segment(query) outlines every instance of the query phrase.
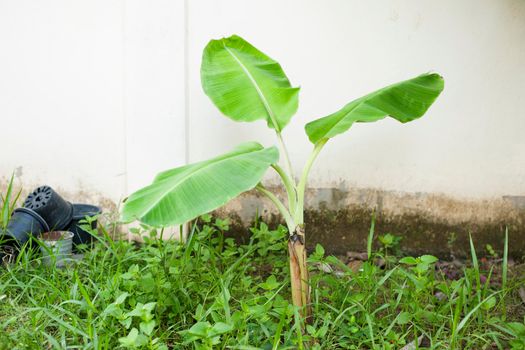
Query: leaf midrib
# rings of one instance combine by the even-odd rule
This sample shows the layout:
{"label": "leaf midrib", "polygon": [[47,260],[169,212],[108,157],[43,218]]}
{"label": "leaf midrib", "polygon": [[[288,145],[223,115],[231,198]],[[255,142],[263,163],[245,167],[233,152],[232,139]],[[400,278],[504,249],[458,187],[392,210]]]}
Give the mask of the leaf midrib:
{"label": "leaf midrib", "polygon": [[[205,167],[218,164],[224,161],[228,160],[237,156],[245,155],[249,153],[257,152],[266,150],[269,148],[261,148],[263,149],[248,151],[250,152],[236,153],[222,158],[218,157],[208,161],[203,161],[200,166],[196,166],[195,171],[187,173],[189,175],[184,176],[179,180],[169,187],[169,190],[156,201],[146,210],[144,212],[143,216],[147,215],[152,209],[173,191],[173,189],[185,181],[190,177],[201,171]],[[153,186],[154,184],[150,185]]]}
{"label": "leaf midrib", "polygon": [[225,50],[229,53],[238,64],[247,76],[254,87],[261,100],[276,131],[280,133],[280,129],[275,118],[275,116],[264,94],[251,73],[247,67],[243,63],[240,58],[237,57],[226,45],[223,40],[223,46]]}

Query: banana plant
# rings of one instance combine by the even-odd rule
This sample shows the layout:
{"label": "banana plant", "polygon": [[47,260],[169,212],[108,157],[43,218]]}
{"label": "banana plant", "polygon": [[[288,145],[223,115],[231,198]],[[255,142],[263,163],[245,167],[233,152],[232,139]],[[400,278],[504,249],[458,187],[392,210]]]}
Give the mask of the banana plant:
{"label": "banana plant", "polygon": [[[124,203],[122,214],[123,222],[138,220],[147,224],[161,227],[179,225],[222,206],[243,192],[255,189],[274,203],[286,223],[289,233],[288,244],[292,301],[306,319],[310,316],[310,296],[305,244],[304,202],[308,176],[315,160],[327,142],[336,136],[349,130],[354,123],[373,122],[389,116],[403,123],[422,117],[443,90],[444,82],[441,76],[435,73],[427,73],[386,87],[352,101],[334,113],[308,123],[305,127],[306,135],[314,146],[300,176],[295,176],[282,132],[298,109],[299,87],[293,87],[280,64],[237,35],[229,37],[210,41],[203,51],[201,70],[201,81],[204,92],[224,115],[235,121],[246,122],[265,120],[268,127],[275,132],[278,146],[264,147],[256,142],[243,143],[230,152],[208,160],[172,169],[159,173],[150,185],[130,195]],[[280,199],[260,182],[269,168],[273,169],[281,179],[288,197]]]}

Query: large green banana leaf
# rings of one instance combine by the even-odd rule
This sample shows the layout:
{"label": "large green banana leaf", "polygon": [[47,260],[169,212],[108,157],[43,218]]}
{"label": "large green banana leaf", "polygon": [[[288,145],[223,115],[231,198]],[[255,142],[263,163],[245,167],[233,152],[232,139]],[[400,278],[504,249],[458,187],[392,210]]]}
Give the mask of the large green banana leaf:
{"label": "large green banana leaf", "polygon": [[210,41],[204,50],[202,59],[201,72],[201,82],[205,92],[222,113],[234,120],[247,122],[262,119],[266,120],[269,127],[281,131],[288,123],[297,110],[299,88],[293,88],[279,63],[264,54],[239,36],[234,35],[230,37]]}
{"label": "large green banana leaf", "polygon": [[265,148],[255,141],[238,145],[233,151],[209,160],[188,165],[166,171],[157,175],[152,184],[130,195],[123,205],[122,218],[124,222],[130,222],[137,219],[152,226],[168,226],[179,225],[217,208],[223,205],[241,193],[253,188],[259,183],[269,166],[277,162],[279,157],[278,151],[275,147]]}
{"label": "large green banana leaf", "polygon": [[335,113],[308,123],[305,127],[306,132],[311,142],[315,144],[321,140],[331,138],[348,130],[354,122],[373,122],[389,116],[403,123],[409,122],[422,116],[436,99],[444,88],[443,78],[439,74],[424,74],[412,79],[397,83],[376,91],[351,102]]}

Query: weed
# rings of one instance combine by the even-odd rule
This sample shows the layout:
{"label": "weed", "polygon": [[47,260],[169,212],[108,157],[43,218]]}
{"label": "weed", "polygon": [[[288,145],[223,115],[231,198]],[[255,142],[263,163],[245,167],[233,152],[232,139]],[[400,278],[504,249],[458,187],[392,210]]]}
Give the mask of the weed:
{"label": "weed", "polygon": [[358,271],[353,271],[338,258],[328,255],[319,244],[309,257],[309,266],[323,264],[331,268],[330,272],[311,270],[312,306],[315,315],[303,333],[298,309],[289,302],[289,277],[286,259],[287,230],[283,225],[271,230],[263,221],[251,228],[252,235],[249,244],[238,245],[224,234],[228,228],[227,222],[206,215],[193,226],[186,242],[161,240],[163,232],[144,226],[135,231],[143,236],[144,244],[112,240],[104,227],[93,250],[85,252],[84,257],[63,269],[46,268],[34,251],[24,249],[17,262],[0,270],[0,349],[117,349],[295,349],[307,346],[312,349],[399,349],[418,340],[419,348],[444,349],[523,348],[525,341],[523,320],[504,315],[504,297],[510,305],[514,289],[519,287],[513,276],[505,277],[505,287],[496,290],[489,282],[481,283],[475,267],[466,268],[463,276],[453,281],[446,279],[436,270],[437,258],[429,255],[402,258],[388,268],[379,268],[374,262],[383,252],[370,251],[371,257]]}

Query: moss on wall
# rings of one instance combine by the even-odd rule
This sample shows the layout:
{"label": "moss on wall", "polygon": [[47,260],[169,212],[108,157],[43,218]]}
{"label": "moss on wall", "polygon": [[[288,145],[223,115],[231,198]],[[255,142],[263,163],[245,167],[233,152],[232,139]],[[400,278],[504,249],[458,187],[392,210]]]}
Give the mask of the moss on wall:
{"label": "moss on wall", "polygon": [[[430,253],[445,258],[466,256],[469,251],[468,237],[470,233],[481,256],[486,252],[485,248],[488,243],[497,251],[501,251],[503,247],[505,228],[509,229],[509,250],[512,257],[521,258],[525,255],[525,198],[518,196],[477,200],[452,198],[442,195],[419,193],[410,194],[372,189],[354,189],[322,188],[309,191],[305,218],[307,237],[307,246],[310,250],[318,243],[322,244],[329,253],[341,255],[349,251],[364,251],[371,221],[372,212],[376,210],[376,236],[389,233],[402,237],[401,248],[406,252],[412,254]],[[250,192],[233,201],[217,212],[218,215],[231,217],[232,223],[232,234],[243,241],[250,235],[246,227],[254,221],[255,216],[259,215],[273,226],[281,222],[280,217],[266,200],[255,193]]]}

